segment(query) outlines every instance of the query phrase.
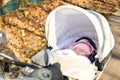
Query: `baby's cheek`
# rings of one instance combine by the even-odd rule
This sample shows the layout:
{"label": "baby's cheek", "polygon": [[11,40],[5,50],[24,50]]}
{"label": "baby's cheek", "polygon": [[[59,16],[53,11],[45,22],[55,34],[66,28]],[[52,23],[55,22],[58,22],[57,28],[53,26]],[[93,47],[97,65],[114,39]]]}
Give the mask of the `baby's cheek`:
{"label": "baby's cheek", "polygon": [[77,48],[73,49],[73,50],[76,54],[81,55],[83,54],[81,50]]}
{"label": "baby's cheek", "polygon": [[76,48],[75,48],[72,50],[76,53],[78,53],[78,49]]}

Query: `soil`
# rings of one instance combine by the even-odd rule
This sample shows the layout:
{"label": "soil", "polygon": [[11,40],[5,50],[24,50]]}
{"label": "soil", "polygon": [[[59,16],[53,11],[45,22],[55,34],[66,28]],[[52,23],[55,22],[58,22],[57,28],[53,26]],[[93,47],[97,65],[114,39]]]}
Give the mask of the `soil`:
{"label": "soil", "polygon": [[112,15],[108,17],[108,21],[109,21],[111,29],[115,39],[115,46],[112,52],[112,57],[108,63],[100,79],[101,80],[120,80],[120,68],[119,70],[120,66],[120,63],[119,65],[120,61],[120,48],[119,50],[120,44],[120,32],[119,34],[120,30],[120,10],[117,11],[117,12]]}

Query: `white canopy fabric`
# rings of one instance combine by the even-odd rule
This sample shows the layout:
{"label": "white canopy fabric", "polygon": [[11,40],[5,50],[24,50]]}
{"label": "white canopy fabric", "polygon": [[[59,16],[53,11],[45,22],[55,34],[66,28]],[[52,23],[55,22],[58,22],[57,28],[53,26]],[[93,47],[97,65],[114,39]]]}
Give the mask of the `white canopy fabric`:
{"label": "white canopy fabric", "polygon": [[98,49],[97,54],[98,57],[100,61],[104,59],[110,52],[114,46],[115,42],[114,43],[114,38],[111,32],[108,21],[105,18],[105,17],[98,13],[90,10],[86,10],[80,7],[72,5],[62,5],[52,10],[48,16],[46,22],[45,30],[46,32],[46,37],[48,40],[48,46],[50,46],[54,48],[51,50],[56,50],[63,49],[67,48],[69,45],[78,39],[82,37],[89,37],[95,42]]}

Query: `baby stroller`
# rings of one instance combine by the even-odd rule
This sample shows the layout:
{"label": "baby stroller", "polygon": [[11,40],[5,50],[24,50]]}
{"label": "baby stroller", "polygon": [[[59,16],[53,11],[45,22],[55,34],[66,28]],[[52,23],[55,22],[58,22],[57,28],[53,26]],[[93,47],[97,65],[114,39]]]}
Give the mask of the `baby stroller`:
{"label": "baby stroller", "polygon": [[[46,32],[46,37],[48,41],[48,50],[45,55],[47,56],[45,59],[45,64],[47,65],[55,63],[53,62],[57,62],[61,61],[61,55],[57,54],[54,55],[55,51],[63,50],[63,49],[67,48],[70,44],[74,42],[80,38],[84,37],[88,37],[92,39],[96,45],[96,50],[95,50],[97,54],[92,56],[95,57],[95,60],[90,64],[94,67],[96,67],[96,69],[91,69],[95,71],[95,73],[94,78],[84,78],[88,76],[84,76],[83,78],[79,77],[76,79],[85,80],[92,80],[96,78],[96,80],[99,79],[98,75],[100,75],[103,71],[108,60],[109,60],[111,51],[113,48],[115,43],[114,42],[114,38],[111,32],[108,22],[105,18],[105,17],[98,13],[90,10],[86,10],[80,7],[79,7],[72,5],[63,5],[56,8],[48,15],[45,28]],[[69,66],[69,64],[77,64],[67,61],[64,67]],[[81,75],[84,71],[88,72],[85,70],[80,71],[82,72]],[[64,72],[67,68],[62,71]],[[57,59],[54,58],[57,57]],[[92,73],[92,71],[89,72]],[[59,61],[54,61],[57,60]],[[68,60],[70,60],[69,58]],[[89,70],[88,68],[87,70]],[[61,65],[62,67],[62,64]],[[69,71],[69,68],[68,69]],[[64,73],[63,74],[64,76]]]}

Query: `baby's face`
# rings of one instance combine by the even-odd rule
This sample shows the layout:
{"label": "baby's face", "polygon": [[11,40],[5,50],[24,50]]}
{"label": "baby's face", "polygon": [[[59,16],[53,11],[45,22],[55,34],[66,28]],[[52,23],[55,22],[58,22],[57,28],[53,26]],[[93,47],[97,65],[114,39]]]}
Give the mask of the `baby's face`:
{"label": "baby's face", "polygon": [[78,55],[86,55],[86,52],[83,50],[77,47],[72,50]]}

